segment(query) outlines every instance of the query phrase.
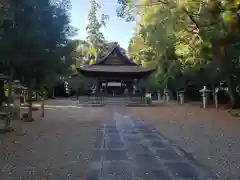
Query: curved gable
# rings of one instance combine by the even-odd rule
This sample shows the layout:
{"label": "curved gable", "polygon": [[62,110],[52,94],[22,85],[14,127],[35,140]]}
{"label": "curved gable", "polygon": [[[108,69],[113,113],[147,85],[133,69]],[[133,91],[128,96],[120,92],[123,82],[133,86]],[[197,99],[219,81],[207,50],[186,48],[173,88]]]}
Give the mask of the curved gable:
{"label": "curved gable", "polygon": [[107,55],[97,61],[94,65],[121,65],[121,66],[123,65],[138,66],[138,65],[129,59],[126,55],[122,53],[119,46],[117,44]]}

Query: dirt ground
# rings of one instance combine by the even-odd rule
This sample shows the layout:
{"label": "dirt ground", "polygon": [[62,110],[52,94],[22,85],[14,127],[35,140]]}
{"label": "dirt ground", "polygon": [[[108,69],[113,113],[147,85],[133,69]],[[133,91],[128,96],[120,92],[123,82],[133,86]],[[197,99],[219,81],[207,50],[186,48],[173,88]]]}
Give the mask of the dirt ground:
{"label": "dirt ground", "polygon": [[45,119],[38,119],[34,122],[28,123],[22,123],[15,132],[4,134],[0,134],[0,179],[3,180],[12,179],[16,180],[20,179],[27,180],[48,180],[55,179],[59,180],[76,179],[78,180],[83,177],[88,163],[91,158],[92,150],[94,146],[96,131],[104,117],[104,112],[102,108],[89,108],[85,107],[79,108],[58,107],[50,110],[45,110]]}
{"label": "dirt ground", "polygon": [[183,106],[171,104],[173,105],[163,105],[159,107],[136,107],[128,108],[128,110],[135,114],[140,119],[148,120],[165,136],[187,152],[192,154],[201,164],[207,167],[222,180],[230,179],[231,180],[240,179],[240,130],[239,132],[240,124],[240,119],[231,116],[228,112],[223,110],[218,112],[216,109],[202,109],[197,106],[189,104]]}

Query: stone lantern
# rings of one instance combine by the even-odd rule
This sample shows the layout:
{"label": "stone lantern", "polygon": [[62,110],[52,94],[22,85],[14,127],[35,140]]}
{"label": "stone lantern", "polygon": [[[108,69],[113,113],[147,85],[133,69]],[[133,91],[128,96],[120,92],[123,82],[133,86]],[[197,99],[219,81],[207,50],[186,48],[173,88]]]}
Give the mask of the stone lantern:
{"label": "stone lantern", "polygon": [[200,89],[200,93],[202,93],[203,107],[204,108],[206,108],[207,103],[208,99],[208,95],[210,91],[209,88],[208,90],[206,86],[204,86],[204,87],[201,91]]}
{"label": "stone lantern", "polygon": [[152,100],[151,93],[146,93],[145,97],[146,99],[146,104],[149,104],[147,105],[151,104]]}

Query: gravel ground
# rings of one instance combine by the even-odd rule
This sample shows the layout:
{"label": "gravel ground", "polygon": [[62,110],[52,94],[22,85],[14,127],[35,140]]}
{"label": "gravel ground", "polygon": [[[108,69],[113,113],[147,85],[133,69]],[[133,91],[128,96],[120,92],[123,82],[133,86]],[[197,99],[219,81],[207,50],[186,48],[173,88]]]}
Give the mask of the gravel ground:
{"label": "gravel ground", "polygon": [[[70,104],[74,106],[74,101],[61,99],[63,100],[53,100],[45,103],[52,105],[62,105],[62,107],[51,108],[45,112],[46,117],[31,123],[22,123],[16,122],[17,128],[15,132],[4,134],[0,134],[0,180],[4,180],[11,179],[16,180],[20,179],[27,180],[56,180],[79,179],[84,176],[86,170],[86,166],[91,158],[92,150],[94,145],[96,129],[105,118],[105,108],[80,107],[76,108],[65,107]],[[235,180],[240,179],[240,141],[240,133],[239,131],[240,123],[239,119],[232,117],[225,111],[218,112],[214,109],[203,110],[198,107],[189,105],[180,106],[172,104],[159,107],[124,107],[118,108],[117,112],[135,115],[140,119],[148,120],[166,137],[171,140],[187,152],[192,153],[199,162],[208,168],[222,180]]]}
{"label": "gravel ground", "polygon": [[[55,108],[50,110],[46,110],[44,119],[39,119],[34,122],[28,123],[23,123],[15,132],[4,134],[0,134],[0,179],[3,180],[11,179],[16,180],[20,179],[27,180],[67,180],[69,179],[78,180],[85,175],[86,166],[91,158],[92,150],[94,145],[96,129],[99,125],[104,117],[104,111],[100,108],[66,108],[62,108]],[[61,104],[61,103],[56,100],[56,104]]]}
{"label": "gravel ground", "polygon": [[128,109],[140,119],[148,120],[166,137],[170,139],[181,148],[190,153],[203,165],[209,168],[211,172],[218,176],[220,180],[235,180],[240,179],[240,133],[239,129],[240,125],[240,119],[231,116],[225,111],[220,111],[218,112],[214,109],[209,109],[205,110],[189,104],[183,106],[175,105],[164,105],[160,107],[133,107]]}

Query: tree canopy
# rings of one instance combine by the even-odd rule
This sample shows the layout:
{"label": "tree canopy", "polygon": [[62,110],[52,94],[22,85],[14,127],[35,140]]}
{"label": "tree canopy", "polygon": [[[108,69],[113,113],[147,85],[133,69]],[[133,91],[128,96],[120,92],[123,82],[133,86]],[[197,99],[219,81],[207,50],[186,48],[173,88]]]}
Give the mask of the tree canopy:
{"label": "tree canopy", "polygon": [[240,52],[238,51],[240,43],[239,24],[239,1],[230,1],[218,0],[214,1],[194,0],[177,1],[163,0],[118,0],[120,7],[117,11],[119,16],[128,20],[135,20],[137,24],[135,32],[129,45],[129,53],[135,61],[140,62],[146,66],[157,65],[158,69],[154,77],[157,78],[153,83],[161,84],[165,83],[174,89],[184,88],[187,91],[194,86],[194,91],[198,91],[206,84],[210,89],[224,83],[228,86],[230,99],[233,107],[236,106],[236,102],[239,97],[237,90],[240,78],[239,73],[239,58]]}
{"label": "tree canopy", "polygon": [[[146,67],[153,67],[157,66],[157,71],[153,75],[149,81],[151,85],[154,89],[160,89],[166,86],[174,91],[177,89],[184,89],[187,91],[198,91],[205,85],[212,88],[225,84],[228,88],[228,93],[233,107],[238,105],[237,104],[240,75],[239,50],[240,43],[239,24],[240,20],[239,15],[240,4],[239,0],[230,1],[222,0],[211,1],[199,0],[169,1],[171,0],[118,0],[119,6],[117,10],[117,15],[129,21],[136,21],[135,32],[129,44],[128,53],[134,61]],[[21,77],[21,80],[28,84],[33,78],[38,84],[42,84],[50,77],[67,70],[74,74],[76,71],[76,65],[81,66],[104,55],[111,48],[112,43],[107,41],[101,31],[102,27],[106,26],[109,16],[104,14],[99,14],[100,4],[95,0],[90,0],[91,6],[88,16],[88,25],[86,26],[87,36],[86,40],[69,40],[69,37],[76,33],[76,29],[70,26],[69,12],[70,6],[69,0],[58,0],[54,1],[46,0],[10,0],[8,6],[1,7],[1,24],[0,39],[1,71],[9,75]],[[193,97],[188,93],[190,99]]]}
{"label": "tree canopy", "polygon": [[[65,61],[67,54],[64,52],[70,37],[76,32],[75,28],[71,27],[69,15],[70,4],[68,0],[57,0],[53,1],[49,0],[9,0],[7,3],[0,7],[1,32],[0,33],[0,54],[1,70],[9,77],[8,82],[8,103],[11,103],[12,89],[12,83],[15,78],[19,79],[24,85],[28,86],[28,96],[31,111],[31,100],[33,89],[42,91],[44,86],[53,86],[55,81],[48,81],[51,79],[56,79],[57,74],[62,73],[67,69],[67,62]],[[29,116],[31,119],[31,112]]]}
{"label": "tree canopy", "polygon": [[88,18],[88,25],[86,26],[87,36],[87,42],[89,43],[91,52],[95,57],[100,55],[106,45],[106,40],[102,32],[101,33],[101,28],[104,26],[106,26],[106,21],[109,17],[108,15],[102,14],[100,15],[100,19],[98,19],[99,16],[98,11],[101,7],[99,3],[98,4],[96,0],[91,0],[90,3],[91,3],[91,7],[89,11]]}

